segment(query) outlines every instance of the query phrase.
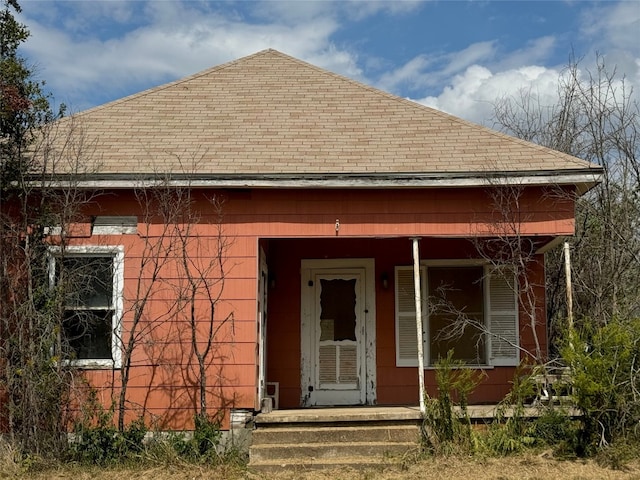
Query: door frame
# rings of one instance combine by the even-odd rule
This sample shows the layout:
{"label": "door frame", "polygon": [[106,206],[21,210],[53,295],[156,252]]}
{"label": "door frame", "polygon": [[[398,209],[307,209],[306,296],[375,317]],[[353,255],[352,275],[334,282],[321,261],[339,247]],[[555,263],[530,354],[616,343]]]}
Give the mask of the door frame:
{"label": "door frame", "polygon": [[267,361],[266,355],[267,337],[267,307],[268,283],[269,281],[267,260],[266,255],[262,247],[259,247],[258,269],[257,316],[257,337],[258,341],[257,350],[257,361],[258,371],[256,404],[254,408],[259,411],[262,407],[262,402],[266,395],[266,383]]}
{"label": "door frame", "polygon": [[316,274],[339,274],[346,270],[361,270],[364,274],[362,279],[364,296],[363,302],[364,318],[364,325],[361,343],[360,361],[364,367],[362,371],[365,378],[361,378],[361,404],[373,405],[376,401],[377,382],[376,377],[376,330],[375,287],[375,260],[370,258],[348,259],[302,259],[301,264],[301,398],[300,403],[303,407],[316,405],[315,396],[309,393],[309,387],[314,385],[315,373],[314,337],[315,329],[314,325],[315,299],[315,288],[309,288]]}

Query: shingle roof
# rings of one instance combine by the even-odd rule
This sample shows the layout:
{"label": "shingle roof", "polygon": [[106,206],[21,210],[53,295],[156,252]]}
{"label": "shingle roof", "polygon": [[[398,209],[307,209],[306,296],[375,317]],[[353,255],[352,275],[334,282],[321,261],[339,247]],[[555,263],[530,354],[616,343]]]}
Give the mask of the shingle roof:
{"label": "shingle roof", "polygon": [[195,172],[213,176],[308,175],[447,174],[484,175],[488,172],[552,172],[585,171],[596,167],[580,159],[508,136],[332,73],[273,50],[266,50],[176,81],[74,115],[72,119],[63,120],[61,125],[73,123],[84,132],[84,145],[90,145],[90,167],[96,174],[129,177],[146,174]]}

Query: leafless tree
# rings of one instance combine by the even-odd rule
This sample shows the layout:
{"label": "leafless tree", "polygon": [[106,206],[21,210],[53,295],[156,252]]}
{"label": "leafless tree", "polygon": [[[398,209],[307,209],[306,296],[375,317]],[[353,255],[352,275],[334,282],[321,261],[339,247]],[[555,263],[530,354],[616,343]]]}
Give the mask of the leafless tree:
{"label": "leafless tree", "polygon": [[177,247],[180,253],[180,263],[178,289],[182,312],[189,326],[190,332],[191,353],[196,362],[196,372],[199,394],[199,406],[198,415],[206,418],[209,413],[208,397],[210,386],[208,379],[208,370],[215,356],[219,345],[221,332],[228,326],[233,327],[233,312],[226,314],[219,312],[229,267],[227,254],[230,246],[230,238],[223,232],[223,201],[221,197],[211,196],[207,200],[212,213],[211,226],[215,232],[207,239],[198,236],[194,226],[200,224],[201,213],[194,210],[191,195],[187,202],[188,208],[183,211],[184,218],[183,227],[178,230]]}
{"label": "leafless tree", "polygon": [[136,188],[135,195],[141,216],[138,222],[139,241],[143,244],[139,254],[129,259],[126,263],[135,262],[133,270],[138,272],[134,287],[125,291],[123,319],[124,326],[119,333],[122,350],[117,408],[117,423],[120,431],[124,431],[126,414],[129,405],[128,389],[133,363],[133,356],[141,345],[157,339],[155,333],[163,328],[176,315],[177,303],[170,301],[162,311],[156,308],[151,311],[151,306],[157,298],[167,287],[165,277],[167,267],[174,261],[173,256],[180,253],[175,250],[174,239],[179,219],[184,205],[177,201],[172,189],[165,184],[152,188]]}
{"label": "leafless tree", "polygon": [[[227,340],[219,338],[225,327],[233,324],[233,313],[221,315],[219,311],[227,274],[228,250],[231,240],[223,231],[223,202],[221,197],[194,190],[187,181],[178,185],[167,175],[157,175],[152,184],[141,183],[135,191],[137,207],[141,213],[138,229],[140,252],[127,259],[128,267],[137,273],[137,278],[129,281],[130,288],[126,289],[125,307],[121,337],[122,357],[119,382],[114,382],[117,393],[118,429],[125,429],[125,417],[132,406],[128,394],[128,385],[135,367],[134,354],[141,349],[147,361],[156,364],[177,363],[179,368],[188,370],[194,367],[191,375],[186,371],[181,372],[187,390],[194,384],[199,391],[195,414],[206,417],[211,406],[208,401],[214,387],[220,387],[221,377],[211,381],[211,365],[217,358],[219,346]],[[172,347],[155,350],[155,344]],[[154,387],[150,384],[147,389],[150,395]],[[158,308],[161,301],[165,308]]]}
{"label": "leafless tree", "polygon": [[[560,77],[557,100],[553,106],[542,105],[533,91],[521,91],[520,96],[502,99],[495,104],[495,124],[508,133],[561,151],[600,165],[604,171],[603,182],[576,202],[576,236],[571,239],[574,293],[577,318],[589,318],[605,323],[618,316],[631,318],[640,314],[640,207],[640,159],[639,154],[640,110],[632,91],[617,73],[608,69],[602,56],[597,56],[594,71],[582,69],[579,61],[572,59]],[[548,317],[557,320],[565,317],[565,283],[560,251],[548,255]]]}

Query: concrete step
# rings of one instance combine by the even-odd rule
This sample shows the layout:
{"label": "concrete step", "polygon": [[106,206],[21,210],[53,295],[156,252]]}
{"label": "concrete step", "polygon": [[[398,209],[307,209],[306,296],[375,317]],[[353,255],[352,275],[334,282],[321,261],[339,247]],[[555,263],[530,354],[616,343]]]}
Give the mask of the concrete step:
{"label": "concrete step", "polygon": [[288,473],[300,471],[331,469],[339,470],[343,474],[350,470],[382,471],[384,469],[396,464],[390,459],[384,459],[361,457],[343,457],[332,459],[308,459],[268,460],[252,462],[249,467],[251,471],[262,473],[276,473],[285,471]]}
{"label": "concrete step", "polygon": [[320,427],[298,427],[258,428],[253,433],[253,443],[257,445],[287,443],[287,444],[308,443],[339,442],[417,442],[419,438],[419,428],[415,425],[375,425],[364,427],[360,426]]}
{"label": "concrete step", "polygon": [[285,469],[289,471],[331,468],[375,469],[380,470],[396,462],[409,452],[415,451],[419,446],[419,438],[421,419],[419,410],[409,407],[386,408],[382,407],[360,408],[327,408],[274,411],[268,414],[260,414],[256,416],[250,451],[249,469],[261,472],[272,472]]}
{"label": "concrete step", "polygon": [[397,442],[393,443],[383,442],[330,442],[325,443],[281,444],[252,445],[250,452],[250,467],[257,462],[273,461],[288,462],[302,462],[329,459],[352,458],[363,458],[381,461],[388,456],[400,456],[412,449],[417,447],[417,442]]}

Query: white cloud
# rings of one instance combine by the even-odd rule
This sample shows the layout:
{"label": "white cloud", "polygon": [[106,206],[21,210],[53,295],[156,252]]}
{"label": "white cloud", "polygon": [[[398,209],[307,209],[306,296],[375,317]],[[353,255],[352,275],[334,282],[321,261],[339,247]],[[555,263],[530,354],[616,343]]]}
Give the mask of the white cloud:
{"label": "white cloud", "polygon": [[528,65],[544,64],[551,55],[557,43],[555,36],[545,36],[528,41],[525,47],[509,52],[496,63],[496,68],[500,70],[505,70],[517,68]]}
{"label": "white cloud", "polygon": [[[485,122],[490,116],[495,98],[516,93],[523,88],[534,88],[543,99],[554,95],[560,68],[549,60],[560,46],[563,34],[540,36],[509,50],[498,31],[493,38],[470,44],[456,51],[409,50],[406,44],[398,47],[415,52],[412,58],[399,66],[393,64],[394,58],[365,50],[367,43],[352,34],[366,17],[412,14],[422,7],[419,1],[270,1],[246,3],[242,2],[142,1],[130,0],[101,2],[26,2],[21,19],[33,33],[24,50],[53,92],[65,92],[65,98],[58,98],[76,110],[90,106],[87,102],[96,100],[96,92],[105,92],[101,100],[120,97],[267,48],[274,48],[332,71],[373,84],[388,91],[419,98],[421,102],[479,122]],[[606,56],[607,65],[626,73],[631,84],[640,85],[640,10],[635,2],[607,2],[581,7],[582,36],[575,39],[580,52],[592,57],[596,48]],[[377,72],[387,70],[368,80],[363,72]],[[451,35],[462,35],[453,29]]]}
{"label": "white cloud", "polygon": [[475,64],[481,60],[490,61],[496,53],[496,41],[486,41],[472,44],[464,49],[448,56],[448,63],[441,73],[441,75],[448,76],[459,72],[471,65]]}
{"label": "white cloud", "polygon": [[582,33],[591,45],[591,61],[596,51],[605,56],[606,64],[610,67],[616,66],[619,72],[624,72],[629,82],[637,88],[640,88],[640,4],[636,1],[622,1],[611,5],[598,6],[584,12],[582,16]]}
{"label": "white cloud", "polygon": [[433,64],[426,55],[419,55],[398,68],[387,73],[382,74],[377,83],[378,87],[385,90],[395,90],[400,86],[404,84],[408,85],[412,88],[423,86],[426,80],[425,73],[428,66]]}
{"label": "white cloud", "polygon": [[460,72],[469,66],[481,60],[489,60],[493,58],[496,52],[494,40],[472,44],[460,51],[444,54],[418,55],[403,65],[395,69],[381,75],[377,82],[377,86],[385,90],[396,91],[402,87],[407,87],[415,91],[439,84],[449,79],[452,75]]}
{"label": "white cloud", "polygon": [[424,0],[372,0],[368,1],[358,0],[349,0],[343,4],[349,17],[355,20],[361,20],[365,18],[382,12],[388,15],[403,15],[417,10],[424,3]]}
{"label": "white cloud", "polygon": [[426,0],[345,0],[336,1],[324,0],[296,0],[278,1],[269,0],[254,3],[253,16],[265,20],[278,23],[290,24],[322,17],[338,18],[346,16],[350,20],[359,21],[380,13],[391,15],[403,15],[414,11],[424,4]]}
{"label": "white cloud", "polygon": [[254,16],[264,21],[286,24],[293,24],[314,19],[320,17],[331,17],[337,14],[337,10],[332,2],[322,1],[268,1],[256,3],[253,12]]}
{"label": "white cloud", "polygon": [[478,123],[486,123],[491,118],[496,100],[504,97],[515,96],[523,89],[530,90],[539,100],[542,105],[551,105],[555,103],[559,71],[538,66],[527,66],[494,74],[484,66],[474,65],[469,67],[461,74],[455,76],[439,95],[426,97],[415,101],[423,104]]}
{"label": "white cloud", "polygon": [[33,34],[24,49],[30,59],[38,65],[38,74],[47,79],[50,90],[65,92],[67,98],[57,98],[75,110],[87,108],[86,98],[100,91],[103,99],[118,97],[268,48],[274,48],[322,67],[364,81],[356,52],[348,46],[335,44],[331,38],[341,27],[345,17],[361,19],[378,13],[404,14],[420,6],[420,1],[327,2],[323,1],[253,2],[248,9],[245,4],[175,1],[131,1],[55,2],[34,2],[39,8],[26,9],[22,18]]}
{"label": "white cloud", "polygon": [[528,86],[531,82],[535,82],[541,74],[540,68],[534,65],[547,58],[554,44],[554,37],[541,37],[528,42],[525,47],[504,53],[504,47],[495,40],[475,43],[460,51],[451,53],[442,58],[446,59],[439,69],[422,73],[428,79],[431,85],[446,85],[438,97],[428,97],[431,105],[439,104],[441,109],[469,118],[474,117],[476,121],[481,121],[480,114],[486,110],[486,105],[494,100],[504,92],[509,91],[515,86],[516,89]]}
{"label": "white cloud", "polygon": [[637,55],[640,50],[640,7],[636,1],[621,1],[612,5],[598,6],[590,10],[585,11],[582,17],[582,30],[585,35],[590,38],[594,38],[599,37],[612,47],[624,49],[633,52]]}
{"label": "white cloud", "polygon": [[[548,66],[548,60],[559,42],[556,37],[550,35],[531,40],[522,48],[493,55],[488,48],[483,57],[480,53],[476,62],[461,72],[457,67],[465,64],[464,58],[473,59],[473,55],[465,55],[464,51],[458,54],[461,61],[457,64],[451,59],[438,71],[421,73],[432,78],[440,78],[445,87],[434,94],[419,98],[418,102],[479,123],[489,123],[493,113],[495,103],[498,98],[517,96],[521,90],[531,91],[542,105],[554,105],[557,100],[558,84],[563,66]],[[595,52],[603,54],[608,70],[626,76],[627,87],[640,88],[640,9],[637,2],[624,2],[604,3],[584,11],[581,18],[582,23],[580,52],[584,54],[579,66],[584,70],[595,71]],[[502,46],[493,44],[492,48],[503,50]],[[469,46],[468,52],[473,53]]]}
{"label": "white cloud", "polygon": [[77,12],[73,15],[65,14],[63,18],[66,29],[74,31],[90,32],[92,27],[104,21],[115,22],[119,24],[127,23],[132,20],[135,13],[135,3],[127,1],[112,1],[108,2],[100,1],[92,2],[74,2],[78,4],[73,6],[73,10],[65,10],[65,12]]}
{"label": "white cloud", "polygon": [[[70,104],[72,110],[85,108],[81,99],[90,92],[103,91],[109,96],[115,97],[196,72],[209,67],[268,48],[273,48],[345,75],[359,77],[361,73],[353,54],[334,45],[329,39],[339,26],[332,18],[323,16],[301,23],[292,24],[274,23],[250,23],[238,20],[236,15],[224,16],[219,13],[200,9],[189,3],[151,2],[145,5],[147,24],[105,40],[94,37],[78,42],[68,32],[60,31],[54,23],[46,25],[33,20],[28,21],[32,36],[25,47],[26,52],[39,66],[39,74],[48,80],[50,89],[69,92],[69,98],[57,99]],[[122,92],[122,85],[128,85],[133,91]],[[83,10],[77,10],[74,15],[81,16]]]}

